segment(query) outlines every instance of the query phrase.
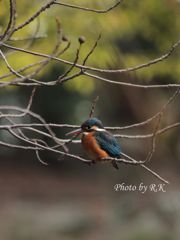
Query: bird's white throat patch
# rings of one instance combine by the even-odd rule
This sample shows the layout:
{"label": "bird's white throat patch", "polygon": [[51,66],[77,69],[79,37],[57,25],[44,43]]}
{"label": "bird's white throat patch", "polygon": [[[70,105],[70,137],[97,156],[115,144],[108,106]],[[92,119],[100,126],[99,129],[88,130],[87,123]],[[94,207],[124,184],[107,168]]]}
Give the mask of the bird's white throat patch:
{"label": "bird's white throat patch", "polygon": [[83,132],[83,135],[87,135],[86,136],[90,134],[90,132]]}

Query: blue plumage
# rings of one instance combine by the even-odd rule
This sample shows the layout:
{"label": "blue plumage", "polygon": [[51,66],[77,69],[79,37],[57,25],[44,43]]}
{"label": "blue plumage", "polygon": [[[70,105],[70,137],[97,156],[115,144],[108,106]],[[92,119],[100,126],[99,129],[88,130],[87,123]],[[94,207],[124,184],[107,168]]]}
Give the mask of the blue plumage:
{"label": "blue plumage", "polygon": [[106,152],[107,152],[110,157],[116,158],[120,158],[121,154],[121,149],[119,144],[114,136],[110,133],[106,131],[104,132],[96,132],[95,131],[94,136],[100,147],[102,149]]}

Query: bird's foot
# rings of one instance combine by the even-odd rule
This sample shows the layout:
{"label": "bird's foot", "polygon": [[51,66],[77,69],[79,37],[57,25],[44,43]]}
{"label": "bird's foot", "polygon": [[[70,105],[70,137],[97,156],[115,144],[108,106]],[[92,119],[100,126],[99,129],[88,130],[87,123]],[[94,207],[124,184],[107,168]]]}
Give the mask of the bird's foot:
{"label": "bird's foot", "polygon": [[111,160],[113,161],[111,162],[114,168],[116,168],[118,171],[119,168],[116,161],[115,160]]}
{"label": "bird's foot", "polygon": [[119,168],[116,161],[110,158],[102,158],[101,160],[104,162],[110,162],[114,168],[119,169]]}

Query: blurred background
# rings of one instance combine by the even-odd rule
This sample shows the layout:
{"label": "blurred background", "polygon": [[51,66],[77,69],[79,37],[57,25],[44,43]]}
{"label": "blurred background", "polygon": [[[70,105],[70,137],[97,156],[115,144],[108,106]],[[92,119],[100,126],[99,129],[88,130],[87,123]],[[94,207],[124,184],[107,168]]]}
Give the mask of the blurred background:
{"label": "blurred background", "polygon": [[[180,233],[180,192],[179,188],[180,180],[180,133],[178,128],[174,128],[158,137],[157,148],[152,160],[148,165],[152,169],[168,180],[171,184],[164,187],[165,193],[160,191],[156,193],[148,191],[144,194],[138,191],[114,191],[114,185],[118,183],[137,186],[141,183],[147,186],[153,183],[160,184],[158,180],[140,167],[121,165],[118,172],[108,164],[101,164],[91,167],[87,166],[79,161],[65,158],[45,152],[43,158],[49,165],[45,166],[38,162],[33,152],[23,151],[8,148],[0,147],[0,239],[5,240],[63,240],[84,239],[105,240],[112,239],[135,240],[178,240]],[[125,68],[146,62],[167,52],[180,35],[179,6],[179,0],[146,0],[144,1],[125,1],[117,8],[106,14],[98,14],[76,10],[59,6],[53,6],[39,16],[39,20],[34,21],[26,27],[14,34],[16,38],[32,36],[37,28],[39,34],[47,37],[31,42],[28,49],[49,54],[54,47],[56,39],[56,29],[55,16],[60,19],[64,34],[71,42],[71,47],[61,58],[73,61],[75,57],[79,36],[85,36],[86,40],[82,48],[81,57],[85,55],[92,46],[100,32],[102,37],[96,50],[88,61],[88,65],[104,68]],[[149,90],[112,85],[88,78],[81,77],[58,86],[39,88],[35,96],[32,110],[45,118],[47,122],[58,123],[80,124],[88,117],[92,101],[96,96],[100,96],[94,115],[102,120],[105,126],[123,126],[143,121],[157,112],[173,93],[173,89],[153,89]],[[114,80],[125,81],[142,84],[155,84],[178,83],[180,74],[179,61],[179,48],[166,60],[150,67],[126,74],[103,75]],[[0,105],[26,106],[31,89],[20,87],[0,88]],[[144,159],[149,149],[150,139],[137,140],[121,138],[120,141],[123,151],[137,159]],[[47,1],[32,1],[18,0],[17,5],[17,24],[22,23]],[[58,62],[52,61],[39,75],[40,80],[49,81],[54,79],[65,71],[66,67]],[[41,58],[21,53],[14,54],[6,52],[11,65],[16,69],[36,61]],[[179,97],[167,109],[162,120],[161,127],[177,122],[180,118]],[[81,0],[71,1],[66,2],[99,9],[103,9],[111,5],[113,1],[108,0],[104,1],[97,0],[85,2]],[[8,22],[8,1],[0,0],[0,31],[3,31]],[[151,132],[155,125],[151,124],[137,129],[118,131],[123,134],[145,134]],[[7,142],[19,143],[5,131],[0,130],[0,139]],[[70,146],[71,151],[77,153],[82,156],[86,156],[79,144]],[[29,43],[25,41],[12,41],[8,44],[25,48]],[[57,136],[64,139],[68,129],[55,129]],[[0,74],[9,73],[5,65],[0,58]]]}

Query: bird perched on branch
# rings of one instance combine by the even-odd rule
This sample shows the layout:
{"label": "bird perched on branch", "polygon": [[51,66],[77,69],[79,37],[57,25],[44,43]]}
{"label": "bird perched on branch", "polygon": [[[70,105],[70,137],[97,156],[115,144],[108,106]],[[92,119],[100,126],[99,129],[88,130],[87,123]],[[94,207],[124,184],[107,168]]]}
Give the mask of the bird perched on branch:
{"label": "bird perched on branch", "polygon": [[[120,158],[121,154],[121,149],[119,144],[114,136],[104,128],[102,123],[99,119],[95,118],[90,118],[84,122],[81,126],[81,128],[68,133],[65,135],[70,135],[77,136],[81,134],[82,134],[81,142],[83,147],[92,158],[94,160],[91,162],[95,163],[99,161],[103,161],[103,159],[114,158]],[[115,160],[111,160],[112,165],[117,169],[119,169]]]}

